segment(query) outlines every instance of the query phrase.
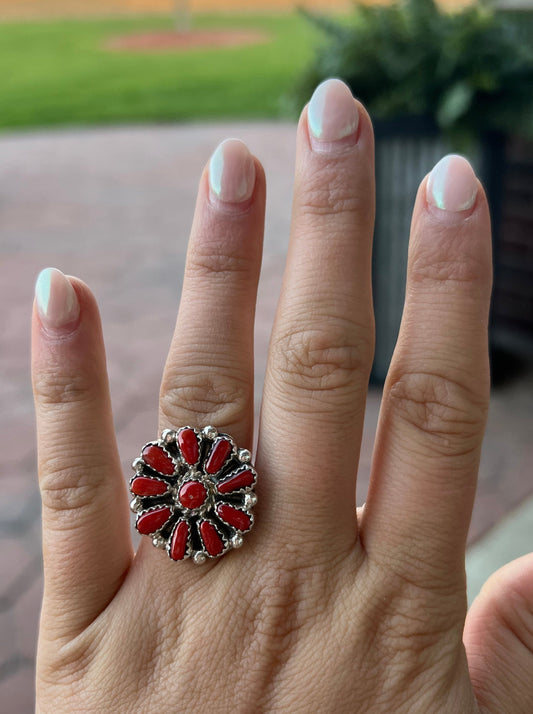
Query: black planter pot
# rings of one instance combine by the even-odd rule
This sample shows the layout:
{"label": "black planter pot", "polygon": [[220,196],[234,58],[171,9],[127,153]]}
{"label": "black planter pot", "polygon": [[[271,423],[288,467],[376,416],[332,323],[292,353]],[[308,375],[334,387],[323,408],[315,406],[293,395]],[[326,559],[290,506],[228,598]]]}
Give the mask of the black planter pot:
{"label": "black planter pot", "polygon": [[[444,155],[455,150],[448,138],[443,135],[432,119],[425,117],[409,117],[383,121],[374,121],[376,145],[376,219],[373,249],[373,294],[376,325],[376,347],[371,379],[375,383],[384,383],[398,334],[404,303],[408,245],[411,217],[417,190],[421,180]],[[504,147],[502,135],[493,134],[480,137],[467,155],[484,185],[488,195],[492,213],[495,245],[498,241],[499,211]]]}
{"label": "black planter pot", "polygon": [[[505,144],[505,158],[503,170],[500,174],[501,185],[496,185],[498,204],[492,199],[498,211],[496,238],[494,249],[494,285],[491,318],[491,344],[495,357],[492,366],[493,378],[495,382],[511,379],[518,374],[515,356],[525,361],[524,365],[532,362],[533,352],[533,140],[517,136],[509,136]],[[506,356],[512,358],[502,360]]]}

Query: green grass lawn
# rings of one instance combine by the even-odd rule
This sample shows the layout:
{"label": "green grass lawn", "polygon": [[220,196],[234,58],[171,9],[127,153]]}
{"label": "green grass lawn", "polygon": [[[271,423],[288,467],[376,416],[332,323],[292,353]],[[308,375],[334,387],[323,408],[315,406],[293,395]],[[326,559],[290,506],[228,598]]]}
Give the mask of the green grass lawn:
{"label": "green grass lawn", "polygon": [[172,29],[171,20],[159,17],[120,19],[32,22],[0,24],[0,128],[124,122],[165,121],[237,117],[244,118],[283,116],[286,103],[283,99],[312,54],[319,37],[317,31],[298,14],[278,16],[195,16],[194,28],[257,28],[272,34],[269,43],[237,48],[190,50],[185,52],[141,53],[108,51],[105,47],[107,39],[122,34]]}

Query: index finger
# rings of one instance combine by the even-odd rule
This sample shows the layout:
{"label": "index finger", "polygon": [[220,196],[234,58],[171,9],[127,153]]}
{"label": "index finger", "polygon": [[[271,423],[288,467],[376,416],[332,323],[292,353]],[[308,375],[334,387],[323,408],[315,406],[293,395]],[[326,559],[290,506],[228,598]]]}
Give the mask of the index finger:
{"label": "index finger", "polygon": [[129,529],[129,516],[127,491],[121,468],[114,431],[101,326],[96,301],[86,285],[53,269],[44,269],[38,278],[32,328],[32,376],[37,423],[39,476],[42,504],[44,571],[43,625],[52,639],[75,636],[106,607],[117,591],[131,563],[133,555]]}

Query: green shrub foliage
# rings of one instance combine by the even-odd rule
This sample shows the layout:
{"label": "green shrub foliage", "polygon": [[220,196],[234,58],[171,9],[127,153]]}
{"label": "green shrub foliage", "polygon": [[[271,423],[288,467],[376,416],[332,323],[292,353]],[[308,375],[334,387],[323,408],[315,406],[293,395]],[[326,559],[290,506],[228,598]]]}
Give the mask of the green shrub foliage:
{"label": "green shrub foliage", "polygon": [[331,76],[343,78],[376,119],[415,115],[432,117],[441,129],[462,143],[483,131],[496,129],[533,136],[533,13],[522,13],[514,16],[493,10],[485,5],[473,5],[453,14],[440,9],[433,0],[406,0],[397,4],[385,6],[356,5],[347,22],[300,9],[301,13],[324,33],[324,42],[320,45],[312,62],[297,83],[293,96],[300,107],[320,81]]}

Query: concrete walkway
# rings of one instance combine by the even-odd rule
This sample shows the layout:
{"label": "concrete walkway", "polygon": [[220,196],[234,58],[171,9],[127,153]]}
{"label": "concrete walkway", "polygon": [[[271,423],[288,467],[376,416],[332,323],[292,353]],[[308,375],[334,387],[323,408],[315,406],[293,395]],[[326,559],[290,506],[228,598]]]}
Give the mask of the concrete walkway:
{"label": "concrete walkway", "polygon": [[510,561],[533,551],[533,498],[529,498],[517,508],[509,513],[494,527],[468,549],[466,561],[466,568],[468,579],[468,600],[470,604],[476,596],[489,576]]}
{"label": "concrete walkway", "polygon": [[[0,136],[0,317],[2,348],[0,353],[1,429],[0,573],[0,701],[3,714],[26,714],[33,710],[33,664],[41,586],[39,500],[36,482],[34,421],[29,374],[29,324],[34,280],[40,268],[51,265],[83,278],[95,292],[102,312],[116,426],[125,475],[130,476],[129,464],[141,444],[155,435],[158,387],[178,303],[186,245],[200,172],[219,141],[232,135],[243,139],[264,163],[268,184],[264,269],[260,286],[256,341],[256,384],[260,393],[270,327],[281,281],[288,234],[292,187],[295,125],[288,123],[262,122],[254,124],[229,123],[16,134]],[[532,373],[494,392],[470,537],[479,542],[469,556],[472,594],[500,561],[527,551],[533,520],[533,500],[514,516],[509,514],[533,491],[531,421],[533,378]],[[364,501],[381,392],[374,388],[369,395],[358,490],[360,502]],[[478,539],[504,517],[497,531],[482,540]]]}

